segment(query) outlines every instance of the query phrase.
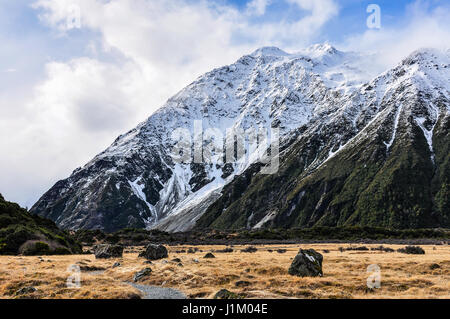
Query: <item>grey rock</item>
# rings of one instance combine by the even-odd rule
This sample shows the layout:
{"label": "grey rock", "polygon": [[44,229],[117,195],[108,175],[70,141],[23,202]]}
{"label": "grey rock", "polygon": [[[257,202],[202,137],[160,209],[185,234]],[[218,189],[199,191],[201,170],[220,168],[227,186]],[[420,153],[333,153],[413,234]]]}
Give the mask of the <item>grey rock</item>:
{"label": "grey rock", "polygon": [[212,258],[215,258],[215,256],[211,253],[210,252],[208,253],[203,257],[208,259]]}
{"label": "grey rock", "polygon": [[117,258],[121,258],[123,255],[123,247],[119,245],[115,245],[103,244],[101,245],[97,245],[93,247],[95,257],[99,259]]}
{"label": "grey rock", "polygon": [[150,268],[146,268],[136,273],[133,278],[134,282],[137,282],[150,275],[152,271]]}
{"label": "grey rock", "polygon": [[147,259],[148,260],[157,260],[161,259],[166,258],[168,257],[168,253],[167,248],[162,245],[149,244],[144,251],[139,254],[139,257],[143,257]]}
{"label": "grey rock", "polygon": [[323,256],[319,253],[314,250],[315,249],[310,249],[306,250],[300,249],[298,254],[294,259],[288,271],[290,275],[293,275],[301,277],[312,277],[323,276],[322,266]]}

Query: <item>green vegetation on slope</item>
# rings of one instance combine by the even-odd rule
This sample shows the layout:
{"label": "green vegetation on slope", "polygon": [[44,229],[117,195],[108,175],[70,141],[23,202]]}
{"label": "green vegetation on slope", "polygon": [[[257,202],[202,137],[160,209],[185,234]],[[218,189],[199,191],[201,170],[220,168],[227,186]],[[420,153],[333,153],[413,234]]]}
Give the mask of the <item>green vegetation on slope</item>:
{"label": "green vegetation on slope", "polygon": [[449,117],[441,117],[434,130],[432,154],[422,131],[411,118],[399,125],[394,143],[387,149],[385,142],[387,138],[383,130],[375,130],[369,134],[370,138],[363,138],[342,150],[324,164],[312,171],[305,170],[315,158],[328,154],[329,149],[323,147],[327,141],[318,141],[313,138],[296,141],[282,160],[279,172],[273,175],[262,175],[254,171],[236,176],[232,182],[224,187],[222,195],[205,213],[197,222],[196,229],[217,229],[224,230],[250,228],[265,217],[267,221],[262,227],[273,228],[308,228],[320,226],[332,227],[349,226],[366,226],[399,229],[417,229],[421,228],[450,227],[450,186]]}
{"label": "green vegetation on slope", "polygon": [[17,204],[5,201],[0,193],[0,255],[15,255],[20,253],[26,255],[70,254],[73,253],[81,253],[81,246],[65,232],[58,229],[54,222],[31,214]]}

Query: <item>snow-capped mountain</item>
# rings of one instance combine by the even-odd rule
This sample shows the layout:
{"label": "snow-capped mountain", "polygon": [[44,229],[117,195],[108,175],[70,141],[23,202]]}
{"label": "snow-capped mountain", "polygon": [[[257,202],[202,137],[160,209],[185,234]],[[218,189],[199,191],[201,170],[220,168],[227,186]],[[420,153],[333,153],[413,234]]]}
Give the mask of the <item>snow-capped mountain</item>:
{"label": "snow-capped mountain", "polygon": [[[173,97],[145,122],[117,139],[111,146],[65,180],[60,181],[33,206],[32,212],[52,219],[61,227],[73,229],[100,228],[110,232],[126,227],[155,227],[171,231],[184,231],[193,227],[248,228],[283,225],[288,226],[301,225],[358,223],[373,224],[362,212],[377,206],[362,208],[357,204],[363,195],[358,188],[369,187],[384,166],[402,157],[404,152],[419,150],[422,157],[420,171],[432,180],[436,174],[443,177],[434,180],[432,190],[422,196],[429,199],[428,207],[397,209],[410,211],[412,221],[423,215],[431,223],[448,222],[443,213],[448,214],[448,141],[450,53],[431,50],[421,50],[413,53],[394,68],[378,75],[371,56],[339,51],[328,44],[319,44],[294,54],[289,54],[273,47],[263,48],[241,58],[234,64],[217,69],[202,76]],[[281,148],[279,172],[270,176],[258,173],[261,166],[249,148],[245,161],[237,163],[177,163],[171,154],[175,143],[171,133],[181,128],[197,139],[195,126],[201,123],[202,132],[217,130],[225,136],[229,129],[249,129],[253,127],[279,128]],[[380,188],[381,197],[388,193],[391,207],[378,207],[374,210],[391,217],[396,204],[395,189]],[[385,226],[423,226],[421,221],[399,224],[395,218],[386,217]],[[373,170],[358,182],[359,167],[356,162]],[[335,206],[341,195],[346,199],[345,204]],[[328,178],[339,171],[343,172],[339,178]],[[417,163],[405,161],[398,165],[409,166]],[[203,134],[203,145],[211,141]],[[332,173],[323,173],[333,166]],[[389,177],[396,178],[395,169]]]}

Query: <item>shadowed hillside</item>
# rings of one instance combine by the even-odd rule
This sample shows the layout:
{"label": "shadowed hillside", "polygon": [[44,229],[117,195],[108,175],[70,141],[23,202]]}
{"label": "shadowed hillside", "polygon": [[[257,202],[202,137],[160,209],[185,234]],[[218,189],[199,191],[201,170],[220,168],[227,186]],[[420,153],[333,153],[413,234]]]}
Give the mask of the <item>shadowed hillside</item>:
{"label": "shadowed hillside", "polygon": [[13,255],[17,254],[32,255],[63,254],[81,253],[81,246],[65,232],[58,229],[55,223],[49,220],[29,214],[27,210],[22,208],[17,204],[5,201],[0,193],[0,255]]}

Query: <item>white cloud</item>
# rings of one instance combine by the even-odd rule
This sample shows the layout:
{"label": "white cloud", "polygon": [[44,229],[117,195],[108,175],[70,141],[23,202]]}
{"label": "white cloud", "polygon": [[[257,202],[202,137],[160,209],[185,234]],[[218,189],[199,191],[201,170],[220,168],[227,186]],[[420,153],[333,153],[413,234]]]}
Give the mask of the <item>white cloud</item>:
{"label": "white cloud", "polygon": [[303,19],[294,23],[294,27],[299,28],[303,27],[314,31],[319,29],[321,27],[330,19],[338,14],[338,7],[336,2],[332,0],[288,0],[288,2],[296,5],[303,10],[310,11],[311,13],[310,15]]}
{"label": "white cloud", "polygon": [[249,15],[261,16],[265,14],[267,6],[271,3],[271,0],[253,0],[247,3],[246,13]]}
{"label": "white cloud", "polygon": [[47,64],[47,80],[36,87],[35,97],[28,107],[31,113],[38,113],[40,120],[44,122],[46,127],[51,126],[55,127],[55,123],[61,125],[61,129],[81,129],[85,131],[116,131],[118,127],[122,128],[134,124],[139,109],[144,107],[134,97],[140,89],[139,82],[142,78],[136,65],[129,63],[122,66],[118,66],[87,58],[74,59],[67,63],[54,62]]}
{"label": "white cloud", "polygon": [[[9,137],[0,139],[0,149],[9,151],[0,157],[0,190],[8,198],[29,206],[58,179],[66,177],[75,168],[82,165],[105,148],[120,134],[130,129],[150,115],[168,98],[199,75],[215,67],[232,62],[249,48],[229,45],[235,11],[226,9],[211,10],[204,2],[189,6],[179,1],[127,1],[123,0],[106,2],[80,0],[83,27],[99,33],[101,39],[91,39],[85,49],[96,58],[72,58],[67,61],[47,62],[45,76],[26,96],[14,98],[1,91],[0,98],[6,97],[9,107],[0,108],[0,135]],[[41,8],[41,18],[62,36],[70,38],[72,30],[66,30],[66,8],[73,1],[37,1],[36,8]]]}
{"label": "white cloud", "polygon": [[19,201],[24,205],[31,206],[35,200],[59,178],[66,176],[75,168],[82,165],[113,141],[115,137],[134,125],[140,120],[138,110],[143,108],[142,101],[132,98],[139,89],[140,72],[135,65],[129,63],[122,66],[116,66],[86,58],[79,58],[66,63],[53,62],[46,65],[46,79],[36,86],[30,97],[25,100],[15,101],[14,105],[24,102],[24,106],[13,112],[4,109],[0,109],[0,132],[3,137],[0,141],[0,149],[7,150],[0,158],[0,188],[7,197]]}
{"label": "white cloud", "polygon": [[422,48],[435,48],[448,49],[450,45],[450,24],[447,22],[450,15],[450,5],[440,6],[430,10],[427,2],[421,1],[417,1],[410,5],[407,9],[406,15],[407,19],[402,27],[396,27],[382,28],[379,30],[368,30],[361,34],[350,36],[347,39],[341,46],[344,50],[354,50],[364,52],[372,52],[377,53],[381,63],[387,68],[391,67],[415,50]]}

